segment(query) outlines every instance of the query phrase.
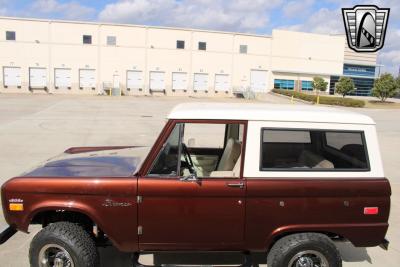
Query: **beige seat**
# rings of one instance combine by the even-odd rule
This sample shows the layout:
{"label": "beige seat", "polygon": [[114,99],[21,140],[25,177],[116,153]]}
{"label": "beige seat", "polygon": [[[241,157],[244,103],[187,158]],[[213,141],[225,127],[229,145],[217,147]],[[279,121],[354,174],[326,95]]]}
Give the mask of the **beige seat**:
{"label": "beige seat", "polygon": [[234,140],[233,138],[229,138],[227,142],[222,156],[216,170],[219,171],[232,171],[240,155],[241,151],[241,146],[240,142]]}
{"label": "beige seat", "polygon": [[318,155],[312,152],[307,150],[303,150],[299,157],[298,162],[303,165],[312,168],[316,168],[333,169],[334,167],[333,163]]}
{"label": "beige seat", "polygon": [[210,177],[239,177],[240,175],[241,157],[242,156],[239,156],[234,167],[232,171],[214,171],[210,173]]}

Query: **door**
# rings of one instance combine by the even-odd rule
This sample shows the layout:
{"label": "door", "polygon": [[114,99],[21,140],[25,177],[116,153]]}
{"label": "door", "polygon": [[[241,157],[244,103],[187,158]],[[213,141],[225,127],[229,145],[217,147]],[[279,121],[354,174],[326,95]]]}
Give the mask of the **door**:
{"label": "door", "polygon": [[215,77],[215,90],[218,91],[222,91],[226,92],[230,90],[230,76],[226,74],[216,74]]}
{"label": "door", "polygon": [[80,89],[88,88],[95,89],[96,87],[96,81],[95,74],[95,70],[91,69],[80,69],[79,72],[79,83]]}
{"label": "door", "polygon": [[150,72],[150,90],[153,91],[164,91],[165,89],[165,72],[159,72],[154,71]]}
{"label": "door", "polygon": [[267,71],[257,70],[251,70],[250,81],[251,79],[251,90],[254,92],[266,92],[267,88]]}
{"label": "door", "polygon": [[199,91],[207,91],[208,89],[208,74],[196,73],[194,75],[194,84],[193,86],[194,90]]}
{"label": "door", "polygon": [[29,79],[30,77],[29,82],[31,88],[46,88],[47,86],[47,73],[46,68],[30,68],[29,71],[30,74]]}
{"label": "door", "polygon": [[71,69],[61,68],[56,68],[55,71],[55,87],[58,88],[71,88]]}
{"label": "door", "polygon": [[[138,180],[138,193],[142,198],[139,208],[138,218],[142,233],[139,237],[140,250],[235,250],[243,248],[245,216],[245,189],[246,185],[240,174],[242,147],[238,136],[240,131],[229,131],[229,134],[238,133],[231,138],[226,138],[228,124],[221,123],[222,130],[215,131],[215,127],[202,123],[191,129],[201,129],[201,131],[190,131],[197,133],[196,138],[192,135],[188,136],[189,123],[179,123],[170,127],[171,131],[161,143],[159,147],[160,153],[151,161],[155,163],[149,169],[148,173]],[[208,170],[210,162],[205,160],[193,162],[203,156],[211,158],[216,155],[223,158],[224,164],[218,164],[217,160],[213,168]],[[234,125],[239,128],[239,123]],[[227,156],[231,161],[226,161]],[[226,162],[235,163],[230,165]],[[197,175],[192,171],[196,170]],[[205,133],[208,137],[201,134]]]}
{"label": "door", "polygon": [[143,80],[142,75],[143,77],[142,71],[138,71],[128,70],[127,73],[127,88],[130,89],[142,89],[143,87]]}
{"label": "door", "polygon": [[172,73],[172,89],[175,90],[186,90],[187,88],[187,73],[179,72],[176,72]]}
{"label": "door", "polygon": [[3,82],[5,87],[9,87],[11,86],[16,87],[20,87],[21,85],[21,69],[18,67],[4,67],[3,70]]}

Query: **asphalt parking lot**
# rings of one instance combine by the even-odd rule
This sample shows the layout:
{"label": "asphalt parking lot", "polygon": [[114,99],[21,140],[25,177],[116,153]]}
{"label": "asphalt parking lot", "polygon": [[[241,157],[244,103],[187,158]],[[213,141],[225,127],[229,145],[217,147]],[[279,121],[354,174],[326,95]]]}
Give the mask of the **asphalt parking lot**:
{"label": "asphalt parking lot", "polygon": [[[114,97],[31,95],[12,95],[0,94],[0,185],[9,178],[25,171],[72,146],[123,145],[152,145],[164,124],[166,115],[173,106],[180,102],[199,101],[249,102],[249,100],[231,99],[204,99],[169,97]],[[376,121],[386,176],[390,179],[392,187],[392,203],[389,232],[387,236],[391,243],[389,251],[385,251],[379,248],[354,248],[350,243],[338,243],[345,266],[377,266],[398,267],[400,262],[400,238],[398,229],[400,225],[400,174],[398,170],[400,166],[400,110],[392,110],[352,109],[355,111],[367,114]],[[161,263],[168,264],[200,264],[204,265],[217,264],[240,264],[240,255],[226,253],[217,255],[216,253],[179,255],[174,253],[141,256],[141,262],[145,264]],[[32,226],[30,235],[18,233],[5,244],[0,247],[0,267],[12,266],[19,267],[29,266],[28,259],[29,241],[40,228]],[[129,254],[121,253],[112,248],[100,249],[102,266],[129,266],[130,260]],[[262,100],[269,103],[288,103],[287,99],[271,95]],[[263,255],[256,255],[258,264],[266,264]],[[6,224],[0,211],[0,225]]]}

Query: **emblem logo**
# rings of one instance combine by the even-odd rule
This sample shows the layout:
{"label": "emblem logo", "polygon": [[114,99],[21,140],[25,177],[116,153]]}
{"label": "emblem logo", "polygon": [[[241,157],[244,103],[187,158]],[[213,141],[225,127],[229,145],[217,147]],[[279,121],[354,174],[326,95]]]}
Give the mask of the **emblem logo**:
{"label": "emblem logo", "polygon": [[342,13],[345,27],[348,46],[353,50],[357,52],[374,52],[379,50],[383,47],[390,10],[389,8],[379,8],[374,5],[357,5],[352,8],[342,8]]}

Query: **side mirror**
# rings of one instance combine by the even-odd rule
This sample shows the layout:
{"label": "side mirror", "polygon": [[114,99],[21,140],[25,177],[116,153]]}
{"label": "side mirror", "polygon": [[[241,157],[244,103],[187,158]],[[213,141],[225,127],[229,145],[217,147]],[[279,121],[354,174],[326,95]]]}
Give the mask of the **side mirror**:
{"label": "side mirror", "polygon": [[180,181],[187,182],[197,182],[198,180],[197,174],[195,170],[193,171],[195,172],[188,174],[190,175],[184,176],[181,178],[180,177]]}

